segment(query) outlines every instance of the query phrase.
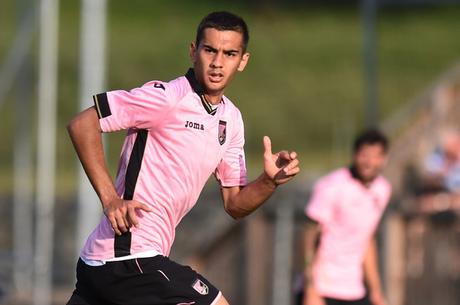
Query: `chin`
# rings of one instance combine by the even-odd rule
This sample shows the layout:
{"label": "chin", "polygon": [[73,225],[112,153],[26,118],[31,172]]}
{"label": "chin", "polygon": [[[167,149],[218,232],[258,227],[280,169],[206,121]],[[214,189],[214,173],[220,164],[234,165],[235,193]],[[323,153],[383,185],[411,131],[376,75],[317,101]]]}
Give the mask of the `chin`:
{"label": "chin", "polygon": [[364,175],[363,178],[365,181],[370,182],[374,180],[378,175],[376,174],[370,174],[368,175]]}
{"label": "chin", "polygon": [[225,86],[221,85],[223,84],[218,84],[213,83],[209,84],[206,84],[206,88],[209,93],[218,93],[224,90]]}

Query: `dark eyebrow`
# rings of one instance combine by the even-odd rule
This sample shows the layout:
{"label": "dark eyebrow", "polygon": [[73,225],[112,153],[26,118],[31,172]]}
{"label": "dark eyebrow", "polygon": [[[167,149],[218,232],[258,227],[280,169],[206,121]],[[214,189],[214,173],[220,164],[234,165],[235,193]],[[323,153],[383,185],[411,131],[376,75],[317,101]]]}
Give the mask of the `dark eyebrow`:
{"label": "dark eyebrow", "polygon": [[[223,52],[226,54],[236,54],[234,53],[238,54],[240,52],[239,50],[231,49],[229,50],[224,50]],[[205,48],[213,51],[215,52],[219,51],[217,49],[209,45],[205,44],[203,44],[204,49]]]}
{"label": "dark eyebrow", "polygon": [[231,49],[232,50],[224,50],[224,53],[227,54],[231,55],[232,54],[238,54],[239,52],[239,50],[235,50]]}
{"label": "dark eyebrow", "polygon": [[209,49],[215,52],[217,52],[217,49],[216,49],[209,45],[204,44],[203,47],[207,49]]}

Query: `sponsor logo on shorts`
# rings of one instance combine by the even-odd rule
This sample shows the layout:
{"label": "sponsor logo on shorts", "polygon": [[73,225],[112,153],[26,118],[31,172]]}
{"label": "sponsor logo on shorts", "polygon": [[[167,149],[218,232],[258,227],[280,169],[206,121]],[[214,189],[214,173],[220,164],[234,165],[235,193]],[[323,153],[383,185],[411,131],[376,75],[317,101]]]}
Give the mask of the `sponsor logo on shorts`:
{"label": "sponsor logo on shorts", "polygon": [[209,293],[209,289],[207,285],[203,283],[200,279],[196,279],[192,286],[192,288],[198,292],[199,294],[203,295],[207,295]]}

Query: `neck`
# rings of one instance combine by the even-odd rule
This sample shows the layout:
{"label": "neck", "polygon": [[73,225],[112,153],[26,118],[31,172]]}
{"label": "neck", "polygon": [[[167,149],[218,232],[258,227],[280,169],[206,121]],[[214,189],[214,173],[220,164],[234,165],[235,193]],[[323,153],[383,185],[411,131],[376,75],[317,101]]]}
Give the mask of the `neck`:
{"label": "neck", "polygon": [[216,105],[220,103],[222,99],[223,94],[213,94],[205,93],[204,95],[208,103],[213,104],[211,105]]}

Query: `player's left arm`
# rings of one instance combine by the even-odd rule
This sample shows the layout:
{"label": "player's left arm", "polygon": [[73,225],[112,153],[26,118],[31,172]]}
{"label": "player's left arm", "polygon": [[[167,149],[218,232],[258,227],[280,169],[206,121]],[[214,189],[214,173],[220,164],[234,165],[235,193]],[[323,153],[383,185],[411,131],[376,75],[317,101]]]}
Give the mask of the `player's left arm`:
{"label": "player's left arm", "polygon": [[249,214],[255,210],[268,199],[278,186],[289,181],[300,171],[298,158],[296,152],[281,151],[273,155],[271,145],[271,141],[269,137],[265,136],[263,140],[264,146],[264,172],[258,178],[251,182],[243,188],[238,186],[232,187],[223,187],[221,190],[225,209],[233,218],[240,218]]}
{"label": "player's left arm", "polygon": [[388,305],[383,294],[378,266],[378,255],[376,239],[372,237],[372,239],[369,243],[366,253],[364,261],[364,272],[367,284],[369,288],[369,296],[370,300],[373,305]]}

